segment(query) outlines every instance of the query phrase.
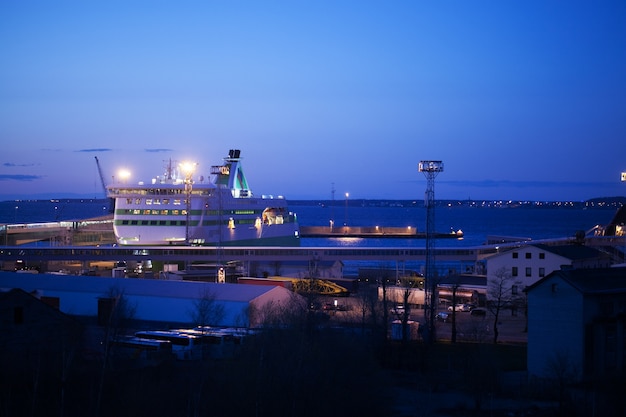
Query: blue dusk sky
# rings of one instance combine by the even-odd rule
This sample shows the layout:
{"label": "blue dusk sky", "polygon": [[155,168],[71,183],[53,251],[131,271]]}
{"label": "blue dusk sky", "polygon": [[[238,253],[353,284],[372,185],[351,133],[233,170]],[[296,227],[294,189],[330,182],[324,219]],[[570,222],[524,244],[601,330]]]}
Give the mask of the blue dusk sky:
{"label": "blue dusk sky", "polygon": [[0,2],[0,199],[104,196],[94,157],[98,157],[107,184],[122,167],[132,172],[131,181],[147,181],[164,172],[164,160],[198,162],[198,175],[208,176],[210,166],[220,164],[231,148],[241,149],[249,185],[255,194],[283,195],[290,199],[330,199],[334,186],[336,198],[403,199],[423,199],[427,179],[417,168],[420,160],[443,160],[445,170],[435,178],[436,199],[584,200],[595,197],[626,195],[626,183],[620,182],[620,173],[626,170],[626,1],[596,1],[381,1],[27,1],[8,0]]}

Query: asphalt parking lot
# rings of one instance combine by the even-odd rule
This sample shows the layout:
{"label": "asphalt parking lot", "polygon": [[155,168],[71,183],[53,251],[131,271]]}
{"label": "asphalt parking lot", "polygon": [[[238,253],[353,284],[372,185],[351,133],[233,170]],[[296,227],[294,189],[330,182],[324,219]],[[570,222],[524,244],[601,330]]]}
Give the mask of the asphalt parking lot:
{"label": "asphalt parking lot", "polygon": [[[493,341],[495,316],[488,311],[484,316],[477,316],[473,315],[469,312],[455,312],[456,323],[457,340],[478,341]],[[521,343],[527,343],[526,320],[522,311],[514,316],[510,310],[504,310],[499,314],[498,325],[498,342]],[[451,340],[453,324],[450,320],[445,322],[437,321],[437,338],[445,340]],[[439,311],[448,312],[444,308]],[[452,313],[448,316],[452,318]]]}

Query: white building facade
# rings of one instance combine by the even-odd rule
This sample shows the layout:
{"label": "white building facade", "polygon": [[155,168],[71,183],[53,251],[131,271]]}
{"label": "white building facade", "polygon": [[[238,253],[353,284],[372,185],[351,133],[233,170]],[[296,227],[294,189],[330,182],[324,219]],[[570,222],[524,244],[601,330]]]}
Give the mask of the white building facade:
{"label": "white building facade", "polygon": [[512,277],[511,281],[518,287],[512,290],[518,293],[538,281],[552,272],[565,268],[602,268],[611,266],[610,258],[595,249],[579,245],[550,246],[541,244],[529,244],[492,255],[486,259],[487,273],[487,289],[494,280],[499,278],[496,276],[504,271]]}

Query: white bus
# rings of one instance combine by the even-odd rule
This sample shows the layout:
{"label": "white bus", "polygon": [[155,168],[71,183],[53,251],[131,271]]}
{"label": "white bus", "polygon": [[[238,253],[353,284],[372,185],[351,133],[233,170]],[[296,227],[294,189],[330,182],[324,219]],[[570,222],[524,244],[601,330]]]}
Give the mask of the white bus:
{"label": "white bus", "polygon": [[174,354],[178,360],[194,360],[202,358],[202,340],[199,335],[188,334],[173,330],[168,331],[164,330],[149,330],[145,331],[139,331],[134,334],[137,338],[167,341],[171,343],[173,355]]}
{"label": "white bus", "polygon": [[149,339],[131,336],[121,336],[112,341],[113,353],[116,358],[123,360],[131,360],[141,362],[145,364],[158,363],[161,361],[171,359],[173,355],[172,345],[170,341],[164,340]]}

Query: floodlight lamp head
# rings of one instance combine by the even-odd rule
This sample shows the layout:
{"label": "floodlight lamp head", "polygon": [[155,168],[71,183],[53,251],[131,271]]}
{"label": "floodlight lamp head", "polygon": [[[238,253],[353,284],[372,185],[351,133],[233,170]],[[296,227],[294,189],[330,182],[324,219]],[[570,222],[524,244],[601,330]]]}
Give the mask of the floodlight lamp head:
{"label": "floodlight lamp head", "polygon": [[442,172],[444,167],[443,162],[441,161],[420,161],[418,165],[418,168],[419,172]]}

